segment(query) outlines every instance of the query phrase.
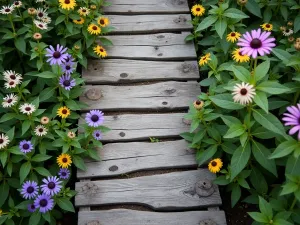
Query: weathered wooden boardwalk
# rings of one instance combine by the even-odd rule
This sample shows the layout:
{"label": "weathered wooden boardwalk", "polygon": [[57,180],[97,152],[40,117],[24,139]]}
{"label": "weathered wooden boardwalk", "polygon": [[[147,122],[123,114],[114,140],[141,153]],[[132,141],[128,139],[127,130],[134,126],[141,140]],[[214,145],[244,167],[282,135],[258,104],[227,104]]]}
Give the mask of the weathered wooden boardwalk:
{"label": "weathered wooden boardwalk", "polygon": [[[78,193],[75,200],[76,205],[79,209],[79,225],[226,225],[225,213],[217,208],[221,205],[221,198],[217,187],[210,182],[215,176],[205,168],[198,169],[195,159],[195,151],[187,147],[187,143],[180,138],[179,134],[189,130],[189,124],[183,118],[188,107],[200,93],[200,88],[197,82],[199,78],[196,53],[193,43],[186,44],[183,40],[192,29],[190,11],[186,0],[110,0],[113,5],[104,9],[111,19],[112,25],[117,28],[110,37],[115,46],[107,47],[109,57],[105,60],[89,60],[88,69],[83,72],[83,76],[86,80],[86,90],[81,100],[89,105],[88,109],[99,109],[105,112],[105,125],[111,128],[111,131],[103,136],[104,148],[98,151],[103,161],[87,161],[87,171],[78,171],[77,176],[80,182],[76,183],[76,189]],[[160,142],[150,142],[149,137],[159,138]]]}

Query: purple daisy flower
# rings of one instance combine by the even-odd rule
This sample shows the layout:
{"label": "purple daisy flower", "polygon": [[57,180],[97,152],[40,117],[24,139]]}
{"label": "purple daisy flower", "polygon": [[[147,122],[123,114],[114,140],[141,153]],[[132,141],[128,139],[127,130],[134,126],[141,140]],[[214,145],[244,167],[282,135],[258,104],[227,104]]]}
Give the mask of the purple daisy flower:
{"label": "purple daisy flower", "polygon": [[54,201],[50,196],[45,194],[40,194],[42,195],[38,195],[34,202],[35,207],[38,208],[41,213],[46,213],[46,212],[51,210],[52,209],[54,205]]}
{"label": "purple daisy flower", "polygon": [[24,153],[28,153],[32,151],[33,149],[33,143],[32,145],[31,141],[28,141],[25,140],[21,141],[19,145],[20,151]]}
{"label": "purple daisy flower", "polygon": [[59,84],[64,88],[69,91],[70,89],[76,85],[76,83],[75,79],[73,79],[72,80],[71,75],[62,75],[59,80]]}
{"label": "purple daisy flower", "polygon": [[61,168],[58,174],[59,175],[61,179],[68,179],[70,176],[70,171],[66,168]]}
{"label": "purple daisy flower", "polygon": [[74,66],[75,64],[70,62],[66,63],[68,62],[64,63],[61,65],[61,67],[63,71],[63,73],[66,73],[64,74],[69,75],[75,71],[76,67]]}
{"label": "purple daisy flower", "polygon": [[23,198],[27,199],[31,199],[35,197],[38,193],[39,188],[37,183],[34,181],[25,181],[27,182],[23,183],[21,193],[23,196]]}
{"label": "purple daisy flower", "polygon": [[97,140],[101,140],[102,138],[101,131],[97,130],[96,129],[93,133],[93,137]]}
{"label": "purple daisy flower", "polygon": [[289,134],[290,135],[292,135],[298,132],[298,140],[300,140],[300,104],[297,104],[297,108],[296,106],[291,106],[287,107],[287,109],[289,113],[285,113],[282,115],[286,116],[281,120],[285,121],[285,126],[294,126],[290,129]]}
{"label": "purple daisy flower", "polygon": [[55,50],[53,46],[51,46],[48,48],[46,50],[48,54],[45,55],[50,58],[46,61],[51,63],[49,64],[52,65],[56,64],[60,65],[65,62],[65,59],[66,61],[68,54],[67,56],[66,50],[67,52],[67,48],[65,48],[62,46],[61,46],[58,44]]}
{"label": "purple daisy flower", "polygon": [[259,30],[252,30],[251,33],[247,32],[243,34],[243,38],[239,38],[237,45],[242,47],[241,48],[241,53],[244,55],[253,56],[251,57],[255,58],[259,55],[262,56],[266,54],[271,54],[269,53],[273,50],[271,49],[276,46],[274,42],[276,38],[270,37],[271,32],[267,32],[265,31],[261,33],[261,29],[257,29]]}
{"label": "purple daisy flower", "polygon": [[62,186],[59,184],[63,182],[59,180],[56,176],[51,176],[53,177],[48,177],[43,179],[44,184],[42,186],[41,184],[41,189],[45,195],[46,194],[52,196],[60,192]]}
{"label": "purple daisy flower", "polygon": [[100,125],[104,122],[104,113],[101,112],[103,111],[97,110],[91,110],[88,114],[87,112],[85,119],[88,125],[88,126],[93,127],[98,127]]}
{"label": "purple daisy flower", "polygon": [[74,63],[75,60],[72,56],[71,54],[67,53],[66,56],[67,54],[67,58],[65,60],[66,63],[74,64],[75,62]]}
{"label": "purple daisy flower", "polygon": [[29,212],[33,213],[34,212],[36,211],[36,208],[34,204],[28,204],[27,208]]}

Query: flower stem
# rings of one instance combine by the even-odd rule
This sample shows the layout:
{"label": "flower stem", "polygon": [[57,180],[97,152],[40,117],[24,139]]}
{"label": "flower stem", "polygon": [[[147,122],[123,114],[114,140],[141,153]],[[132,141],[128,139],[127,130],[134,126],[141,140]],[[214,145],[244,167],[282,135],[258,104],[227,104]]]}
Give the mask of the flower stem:
{"label": "flower stem", "polygon": [[300,94],[300,91],[297,91],[294,97],[293,104],[295,105],[296,104]]}
{"label": "flower stem", "polygon": [[254,66],[253,70],[255,70],[257,66],[257,60],[258,62],[257,57],[254,61]]}
{"label": "flower stem", "polygon": [[290,210],[294,210],[293,209],[297,201],[297,198],[295,196],[292,204],[290,208]]}
{"label": "flower stem", "polygon": [[15,28],[13,23],[12,18],[13,17],[9,16],[9,20],[11,24],[11,26],[15,37],[16,31],[15,33]]}

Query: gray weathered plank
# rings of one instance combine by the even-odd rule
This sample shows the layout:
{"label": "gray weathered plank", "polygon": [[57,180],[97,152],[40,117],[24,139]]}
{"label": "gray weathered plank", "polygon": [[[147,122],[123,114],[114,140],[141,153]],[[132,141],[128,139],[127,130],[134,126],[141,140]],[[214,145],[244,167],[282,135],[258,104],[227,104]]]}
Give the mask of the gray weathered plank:
{"label": "gray weathered plank", "polygon": [[87,69],[83,69],[82,75],[85,80],[87,84],[105,84],[127,82],[154,81],[183,80],[194,80],[199,79],[198,65],[197,61],[173,62],[139,61],[134,60],[114,59],[109,59],[107,60],[89,60]]}
{"label": "gray weathered plank", "polygon": [[209,211],[199,211],[177,212],[173,212],[165,213],[155,212],[139,211],[124,209],[112,209],[114,210],[109,210],[86,212],[79,212],[79,225],[92,225],[92,221],[94,224],[109,225],[160,225],[158,224],[165,225],[169,224],[176,225],[199,225],[201,221],[205,221],[210,220],[214,221],[218,225],[226,225],[226,220],[224,211],[219,211],[215,212]]}
{"label": "gray weathered plank", "polygon": [[148,1],[142,0],[111,0],[109,1],[113,4],[112,5],[104,8],[105,13],[108,14],[123,14],[121,15],[128,14],[153,14],[153,13],[157,14],[162,13],[166,14],[185,13],[190,13],[190,11],[186,0],[146,0]]}
{"label": "gray weathered plank", "polygon": [[152,143],[138,142],[106,144],[102,149],[98,149],[98,153],[101,157],[101,161],[86,161],[87,171],[77,170],[77,177],[80,179],[88,177],[90,178],[95,177],[103,177],[114,176],[137,171],[172,168],[197,168],[197,164],[195,158],[195,150],[187,148],[187,143],[183,140],[176,141]]}
{"label": "gray weathered plank", "polygon": [[209,196],[201,196],[195,193],[195,185],[202,181],[207,186],[216,176],[206,169],[199,169],[199,170],[180,172],[176,172],[165,174],[125,179],[106,180],[87,182],[77,182],[75,188],[78,193],[75,198],[75,206],[84,206],[88,205],[93,206],[97,205],[120,204],[134,204],[145,205],[156,210],[179,210],[220,205],[221,201],[220,195],[216,185],[211,186],[212,190]]}
{"label": "gray weathered plank", "polygon": [[197,59],[197,57],[194,46],[194,43],[192,42],[185,43],[184,39],[189,33],[185,32],[180,34],[173,34],[169,33],[149,35],[141,35],[119,36],[107,36],[115,45],[105,47],[108,55],[107,58],[128,59],[136,59],[159,60],[178,60]]}
{"label": "gray weathered plank", "polygon": [[175,14],[173,15],[139,15],[133,16],[113,15],[109,16],[111,21],[111,25],[117,29],[113,31],[110,34],[131,33],[129,34],[138,33],[165,32],[176,31],[188,31],[192,30],[193,26],[189,21],[191,20],[191,14]]}
{"label": "gray weathered plank", "polygon": [[168,81],[148,85],[126,86],[95,85],[89,86],[85,86],[85,93],[80,97],[80,101],[84,102],[89,106],[84,110],[95,109],[99,109],[107,111],[122,110],[138,110],[179,109],[187,109],[189,105],[193,102],[196,96],[200,94],[200,88],[198,83],[193,81],[187,82],[180,82]]}

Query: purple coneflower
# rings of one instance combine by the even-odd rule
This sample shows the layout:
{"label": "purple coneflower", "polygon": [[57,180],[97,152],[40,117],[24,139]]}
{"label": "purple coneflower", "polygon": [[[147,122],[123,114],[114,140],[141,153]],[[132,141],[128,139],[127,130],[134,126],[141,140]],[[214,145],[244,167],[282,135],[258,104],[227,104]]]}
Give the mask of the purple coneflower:
{"label": "purple coneflower", "polygon": [[69,75],[62,75],[59,80],[59,84],[64,88],[69,91],[70,89],[76,85],[76,83],[75,79],[73,79],[72,80],[71,75],[67,74]]}
{"label": "purple coneflower", "polygon": [[60,170],[58,174],[59,175],[61,179],[68,179],[70,176],[70,171],[66,168],[60,168]]}
{"label": "purple coneflower", "polygon": [[74,72],[76,67],[74,66],[75,64],[71,62],[66,62],[65,64],[64,62],[61,66],[63,73],[66,73],[64,74],[69,75]]}
{"label": "purple coneflower", "polygon": [[60,192],[60,191],[62,187],[60,184],[62,181],[61,181],[55,176],[51,176],[53,177],[48,177],[43,179],[44,184],[42,186],[41,184],[41,189],[45,195],[46,194],[52,196]]}
{"label": "purple coneflower", "polygon": [[74,64],[75,62],[74,63],[75,60],[72,56],[71,54],[67,53],[67,57],[65,61],[67,63],[69,63]]}
{"label": "purple coneflower", "polygon": [[297,104],[297,108],[296,106],[291,106],[287,107],[287,109],[289,113],[285,113],[282,115],[286,116],[281,120],[285,121],[285,126],[294,126],[290,129],[289,134],[292,135],[298,132],[298,140],[300,140],[300,104]]}
{"label": "purple coneflower", "polygon": [[31,199],[35,197],[38,193],[38,188],[39,190],[38,184],[34,181],[26,181],[24,184],[23,182],[21,194],[23,195],[23,198],[27,199]]}
{"label": "purple coneflower", "polygon": [[20,151],[24,153],[28,153],[32,151],[33,147],[32,143],[30,142],[32,141],[28,141],[25,140],[21,141],[19,145]]}
{"label": "purple coneflower", "polygon": [[251,57],[255,58],[259,55],[262,56],[271,52],[273,47],[275,47],[275,42],[274,44],[275,38],[269,38],[271,32],[267,32],[265,31],[261,33],[261,29],[257,29],[259,30],[252,30],[251,33],[247,32],[243,34],[243,38],[239,38],[237,45],[242,47],[241,48],[241,53],[244,55],[253,56]]}
{"label": "purple coneflower", "polygon": [[97,127],[101,125],[104,121],[104,113],[101,112],[103,111],[97,110],[91,110],[88,114],[87,112],[85,119],[88,125],[88,126],[93,127]]}
{"label": "purple coneflower", "polygon": [[29,212],[33,213],[34,212],[36,211],[36,208],[34,204],[32,203],[33,204],[28,204],[27,208]]}
{"label": "purple coneflower", "polygon": [[93,137],[97,140],[101,140],[102,138],[101,131],[97,130],[96,129],[93,133]]}
{"label": "purple coneflower", "polygon": [[42,195],[38,195],[34,202],[35,207],[38,208],[41,213],[46,213],[46,212],[51,210],[52,209],[54,205],[54,201],[50,196],[45,194],[40,194]]}
{"label": "purple coneflower", "polygon": [[65,61],[67,57],[67,52],[66,54],[67,49],[62,46],[61,47],[58,43],[55,50],[53,46],[49,46],[46,50],[48,54],[45,55],[50,58],[46,61],[51,63],[49,64],[52,65],[56,64],[60,65],[65,62]]}

